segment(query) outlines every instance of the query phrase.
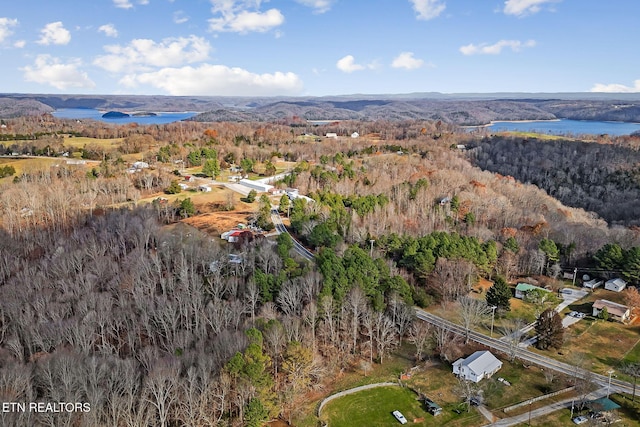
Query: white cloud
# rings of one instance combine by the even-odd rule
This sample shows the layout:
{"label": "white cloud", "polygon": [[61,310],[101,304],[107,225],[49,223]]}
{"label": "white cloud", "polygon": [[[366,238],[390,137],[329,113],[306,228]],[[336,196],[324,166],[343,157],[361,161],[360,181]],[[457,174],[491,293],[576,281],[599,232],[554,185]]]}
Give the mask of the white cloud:
{"label": "white cloud", "polygon": [[486,44],[486,43],[478,45],[471,44],[460,47],[459,51],[465,55],[487,54],[494,55],[500,54],[504,48],[510,48],[513,52],[518,52],[525,48],[535,47],[536,43],[534,40],[530,40],[523,43],[523,42],[516,40],[501,40],[496,43],[491,45]]}
{"label": "white cloud", "polygon": [[355,59],[352,55],[348,55],[344,57],[337,61],[336,65],[338,69],[344,72],[349,73],[356,71],[365,69],[365,66],[355,63]]}
{"label": "white cloud", "polygon": [[324,13],[330,10],[335,0],[295,0],[301,4],[313,8],[315,13]]}
{"label": "white cloud", "polygon": [[2,17],[0,20],[0,43],[4,42],[9,36],[13,34],[12,28],[18,25],[18,19],[13,19]]}
{"label": "white cloud", "polygon": [[70,62],[65,64],[60,62],[60,60],[49,55],[38,55],[33,66],[26,66],[20,70],[23,71],[25,80],[31,82],[50,85],[60,90],[66,90],[72,88],[94,88],[95,84],[88,76],[87,74],[79,69],[82,64],[79,59],[75,59]]}
{"label": "white cloud", "polygon": [[130,9],[128,8],[133,8],[133,4],[128,0],[113,0],[115,6],[119,8]]}
{"label": "white cloud", "polygon": [[107,24],[100,26],[98,29],[99,32],[103,32],[106,36],[111,37],[116,37],[118,36],[118,32],[114,25],[112,24]]}
{"label": "white cloud", "polygon": [[174,38],[167,38],[158,43],[148,39],[134,39],[127,46],[111,45],[103,47],[109,54],[97,57],[94,64],[111,72],[123,72],[148,71],[152,68],[178,66],[189,63],[201,62],[209,58],[211,47],[208,41],[203,38],[192,35],[188,37]]}
{"label": "white cloud", "polygon": [[505,14],[509,15],[524,16],[522,15],[532,14],[536,13],[540,11],[543,4],[551,3],[555,3],[562,0],[506,0],[505,5],[503,10]]}
{"label": "white cloud", "polygon": [[24,40],[17,40],[13,45],[14,47],[19,48],[24,48],[26,45],[26,41]]}
{"label": "white cloud", "polygon": [[[129,9],[133,8],[134,6],[131,2],[130,0],[113,0],[114,6],[118,8]],[[138,4],[143,5],[147,5],[149,4],[149,0],[138,0]]]}
{"label": "white cloud", "polygon": [[71,35],[69,31],[65,29],[62,22],[58,21],[47,24],[41,31],[41,37],[38,41],[37,44],[47,45],[54,44],[61,45],[65,45],[69,43],[71,39]]}
{"label": "white cloud", "polygon": [[182,24],[188,22],[189,18],[190,17],[186,16],[185,12],[180,10],[173,13],[173,19],[174,23],[178,24]]}
{"label": "white cloud", "polygon": [[233,68],[222,65],[203,64],[197,67],[166,68],[153,72],[125,76],[119,83],[129,87],[136,87],[140,85],[147,85],[161,89],[174,96],[200,95],[237,96],[257,96],[296,95],[301,93],[303,88],[302,82],[296,74],[290,73],[277,72],[270,74],[256,74],[241,68]]}
{"label": "white cloud", "polygon": [[424,60],[414,58],[414,52],[402,52],[394,59],[391,65],[394,68],[403,68],[409,70],[421,68],[424,64]]}
{"label": "white cloud", "polygon": [[284,17],[278,9],[273,8],[263,12],[258,9],[262,0],[211,0],[212,6],[212,13],[218,17],[209,18],[209,27],[211,31],[220,32],[236,32],[244,34],[250,32],[265,32],[273,28],[280,26],[284,21]]}
{"label": "white cloud", "polygon": [[417,18],[421,20],[429,20],[437,17],[446,9],[446,5],[443,1],[439,0],[408,0],[413,4],[413,8],[417,14]]}
{"label": "white cloud", "polygon": [[604,84],[598,83],[593,86],[590,91],[593,92],[623,93],[635,93],[640,92],[640,80],[635,80],[633,86],[627,86],[620,84]]}

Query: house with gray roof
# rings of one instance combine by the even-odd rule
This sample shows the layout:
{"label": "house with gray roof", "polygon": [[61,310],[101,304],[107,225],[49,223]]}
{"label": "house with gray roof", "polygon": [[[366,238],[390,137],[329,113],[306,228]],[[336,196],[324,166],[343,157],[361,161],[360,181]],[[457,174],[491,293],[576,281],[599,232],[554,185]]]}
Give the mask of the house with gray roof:
{"label": "house with gray roof", "polygon": [[477,351],[465,359],[459,359],[453,363],[453,373],[458,376],[466,380],[471,381],[476,383],[485,378],[489,378],[503,366],[502,362],[498,359],[489,351]]}

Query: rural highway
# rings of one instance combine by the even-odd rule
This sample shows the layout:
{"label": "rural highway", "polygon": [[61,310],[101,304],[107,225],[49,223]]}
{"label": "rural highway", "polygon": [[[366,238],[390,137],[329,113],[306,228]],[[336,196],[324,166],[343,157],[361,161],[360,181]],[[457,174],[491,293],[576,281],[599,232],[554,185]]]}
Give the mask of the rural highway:
{"label": "rural highway", "polygon": [[291,236],[286,227],[283,223],[281,219],[277,209],[271,209],[271,217],[276,229],[279,234],[284,233],[289,234],[293,242],[294,246],[294,251],[301,256],[309,261],[313,261],[315,255],[305,247],[292,236]]}
{"label": "rural highway", "polygon": [[[585,369],[579,369],[572,365],[536,353],[519,347],[515,356],[524,361],[571,376],[577,376],[584,378],[586,374]],[[465,328],[459,325],[432,314],[420,309],[416,308],[416,314],[418,318],[439,327],[444,328],[456,334],[465,336]],[[509,344],[505,342],[474,331],[469,331],[469,339],[501,352],[509,354]],[[634,389],[632,384],[615,378],[611,378],[610,387],[611,392],[621,392],[632,394]],[[591,373],[591,380],[602,387],[608,387],[609,383],[609,376],[595,373]]]}

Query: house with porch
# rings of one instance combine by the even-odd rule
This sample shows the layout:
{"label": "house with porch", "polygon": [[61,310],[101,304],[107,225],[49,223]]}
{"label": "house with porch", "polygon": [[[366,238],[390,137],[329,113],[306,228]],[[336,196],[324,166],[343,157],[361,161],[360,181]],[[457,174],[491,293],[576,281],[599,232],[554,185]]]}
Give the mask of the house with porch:
{"label": "house with porch", "polygon": [[610,319],[615,320],[620,322],[624,322],[628,320],[630,316],[630,308],[624,305],[607,300],[603,299],[599,299],[594,302],[592,308],[592,314],[595,318],[600,314],[605,307]]}

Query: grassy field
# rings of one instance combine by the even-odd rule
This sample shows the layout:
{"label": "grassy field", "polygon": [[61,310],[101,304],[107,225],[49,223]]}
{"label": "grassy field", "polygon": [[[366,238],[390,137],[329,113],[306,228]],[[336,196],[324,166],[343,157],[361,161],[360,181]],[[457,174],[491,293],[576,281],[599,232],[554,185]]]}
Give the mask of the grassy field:
{"label": "grassy field", "polygon": [[118,138],[104,139],[85,137],[64,137],[64,141],[63,144],[67,147],[71,147],[80,149],[90,145],[94,145],[104,149],[114,149],[118,148],[124,138]]}
{"label": "grassy field", "polygon": [[459,414],[446,410],[441,414],[435,417],[427,412],[418,398],[417,394],[408,388],[396,387],[381,387],[345,396],[329,403],[324,409],[322,418],[332,427],[373,426],[371,427],[397,426],[398,422],[391,413],[395,410],[399,410],[411,425],[424,426],[458,425],[471,426],[478,426],[484,424],[485,420],[474,412],[463,412]]}
{"label": "grassy field", "polygon": [[66,160],[62,159],[46,158],[35,157],[33,158],[20,158],[22,159],[4,158],[0,158],[0,165],[7,165],[13,166],[16,172],[14,176],[7,177],[0,179],[0,182],[5,182],[12,181],[15,176],[19,176],[24,172],[39,170],[45,168],[47,169],[56,164],[64,164]]}

